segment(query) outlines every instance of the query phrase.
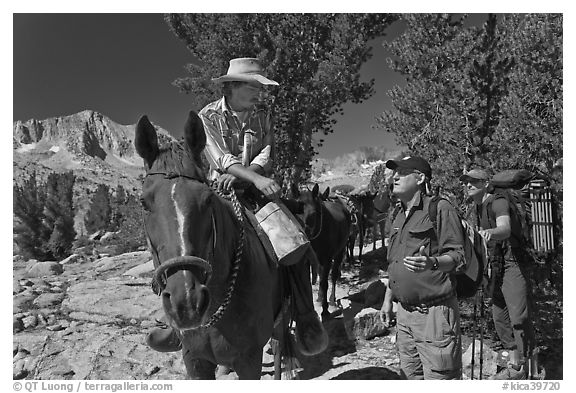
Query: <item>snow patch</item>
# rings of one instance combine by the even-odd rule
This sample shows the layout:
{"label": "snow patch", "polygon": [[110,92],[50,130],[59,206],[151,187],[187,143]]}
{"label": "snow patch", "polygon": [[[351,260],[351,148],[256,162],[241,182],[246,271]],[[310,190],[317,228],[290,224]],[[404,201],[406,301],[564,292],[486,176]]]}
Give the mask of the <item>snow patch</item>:
{"label": "snow patch", "polygon": [[55,153],[57,153],[60,149],[60,147],[58,146],[52,146],[49,150]]}
{"label": "snow patch", "polygon": [[29,144],[22,144],[17,150],[17,152],[21,153],[25,153],[30,151],[36,148],[36,143],[31,143]]}

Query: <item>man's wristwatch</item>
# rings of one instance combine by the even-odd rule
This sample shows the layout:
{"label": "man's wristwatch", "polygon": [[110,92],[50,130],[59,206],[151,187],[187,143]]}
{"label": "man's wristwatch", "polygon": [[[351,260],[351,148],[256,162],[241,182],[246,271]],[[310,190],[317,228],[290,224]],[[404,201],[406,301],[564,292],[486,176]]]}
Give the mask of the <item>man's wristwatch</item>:
{"label": "man's wristwatch", "polygon": [[434,271],[439,269],[439,265],[438,258],[436,257],[432,257],[433,259],[433,263],[431,267],[431,271],[432,270]]}

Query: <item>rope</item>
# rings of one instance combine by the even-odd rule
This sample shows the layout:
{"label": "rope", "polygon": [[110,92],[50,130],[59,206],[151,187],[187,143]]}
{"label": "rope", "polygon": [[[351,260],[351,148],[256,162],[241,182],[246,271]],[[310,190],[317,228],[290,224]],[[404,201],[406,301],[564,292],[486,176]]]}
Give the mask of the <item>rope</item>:
{"label": "rope", "polygon": [[212,326],[220,320],[224,314],[231,301],[237,278],[239,271],[240,263],[243,253],[243,249],[245,241],[245,232],[244,219],[242,213],[242,208],[233,189],[230,192],[229,196],[218,190],[217,194],[226,199],[230,199],[232,203],[235,214],[241,224],[240,239],[239,239],[236,251],[236,256],[233,264],[231,277],[229,286],[223,302],[222,303],[206,324],[201,325],[202,328],[208,328]]}

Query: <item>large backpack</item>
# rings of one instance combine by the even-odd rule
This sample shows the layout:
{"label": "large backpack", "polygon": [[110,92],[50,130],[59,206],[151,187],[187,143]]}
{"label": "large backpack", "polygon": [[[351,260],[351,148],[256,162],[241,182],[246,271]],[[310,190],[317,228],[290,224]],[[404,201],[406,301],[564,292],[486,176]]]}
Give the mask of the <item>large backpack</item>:
{"label": "large backpack", "polygon": [[[487,244],[484,238],[479,234],[477,230],[459,215],[458,216],[460,220],[462,233],[464,241],[463,245],[466,268],[462,271],[457,272],[454,276],[456,280],[456,294],[458,298],[463,299],[474,296],[485,279],[488,260],[487,253]],[[438,233],[437,222],[438,202],[443,199],[450,203],[448,200],[439,196],[433,196],[429,204],[429,209],[428,213],[436,234]],[[400,210],[397,206],[392,215],[392,223]]]}
{"label": "large backpack", "polygon": [[491,204],[498,198],[505,198],[508,203],[510,211],[511,235],[509,240],[512,247],[525,251],[527,255],[533,257],[527,259],[533,259],[535,253],[531,233],[531,226],[532,222],[529,201],[529,193],[526,188],[534,177],[530,171],[522,169],[523,170],[506,170],[495,174],[490,182],[488,191],[495,196],[488,203],[487,207],[490,223],[493,228],[496,221],[491,208]]}

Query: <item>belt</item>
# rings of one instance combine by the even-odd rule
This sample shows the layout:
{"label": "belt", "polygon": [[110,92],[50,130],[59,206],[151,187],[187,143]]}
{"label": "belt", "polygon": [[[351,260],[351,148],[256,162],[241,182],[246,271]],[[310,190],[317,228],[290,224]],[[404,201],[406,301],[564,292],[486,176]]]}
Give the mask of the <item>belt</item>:
{"label": "belt", "polygon": [[430,307],[436,306],[441,304],[454,297],[454,293],[452,292],[448,294],[440,297],[434,298],[424,303],[419,304],[405,303],[401,303],[402,307],[409,312],[418,312],[422,313],[427,314]]}

